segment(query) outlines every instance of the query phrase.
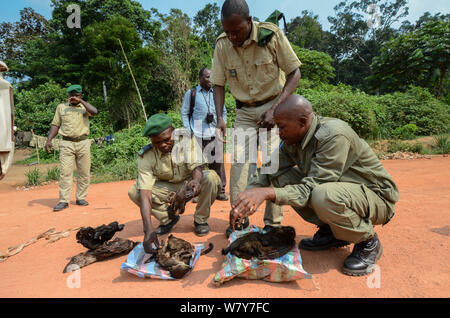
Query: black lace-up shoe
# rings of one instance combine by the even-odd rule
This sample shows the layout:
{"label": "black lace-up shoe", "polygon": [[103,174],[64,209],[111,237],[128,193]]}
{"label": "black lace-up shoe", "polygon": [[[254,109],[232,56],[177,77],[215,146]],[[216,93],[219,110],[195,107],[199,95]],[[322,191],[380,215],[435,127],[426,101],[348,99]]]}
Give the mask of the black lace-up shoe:
{"label": "black lace-up shoe", "polygon": [[325,226],[320,226],[318,231],[314,235],[312,238],[307,238],[300,241],[299,247],[304,250],[317,251],[329,249],[335,247],[342,247],[350,244],[350,242],[336,239],[333,234],[329,225],[323,225]]}
{"label": "black lace-up shoe", "polygon": [[58,212],[63,210],[67,208],[68,208],[68,203],[60,202],[54,207],[53,211]]}
{"label": "black lace-up shoe", "polygon": [[160,225],[155,231],[155,233],[159,235],[163,235],[169,233],[172,229],[175,224],[179,221],[180,217],[181,216],[176,216],[176,219],[175,219],[169,223],[165,225]]}
{"label": "black lace-up shoe", "polygon": [[375,267],[375,264],[382,254],[382,248],[381,243],[378,238],[377,233],[373,237],[363,242],[355,244],[352,252],[347,258],[344,263],[343,268],[343,273],[353,276],[360,276],[368,274],[374,271]]}
{"label": "black lace-up shoe", "polygon": [[80,206],[87,206],[88,204],[88,202],[84,200],[76,200],[76,204]]}
{"label": "black lace-up shoe", "polygon": [[201,224],[197,224],[199,223],[194,222],[195,229],[194,233],[198,236],[203,236],[207,235],[210,231],[210,228],[208,224],[207,223]]}

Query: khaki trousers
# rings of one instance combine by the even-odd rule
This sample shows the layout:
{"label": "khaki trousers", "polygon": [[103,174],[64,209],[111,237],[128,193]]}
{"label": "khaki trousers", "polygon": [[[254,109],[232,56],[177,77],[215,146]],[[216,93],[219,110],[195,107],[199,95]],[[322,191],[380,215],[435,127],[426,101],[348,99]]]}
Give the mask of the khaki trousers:
{"label": "khaki trousers", "polygon": [[[385,224],[389,218],[389,210],[384,200],[371,190],[362,184],[338,182],[331,182],[318,185],[313,190],[309,202],[308,207],[301,208],[293,206],[294,210],[306,221],[320,226],[325,224],[329,225],[334,235],[337,239],[349,241],[355,243],[362,242],[374,236],[374,225]],[[289,184],[298,184],[300,180],[304,177],[298,168],[293,168],[285,173],[271,180],[273,187],[282,187]],[[266,206],[266,215],[271,213],[271,206]],[[279,215],[276,209],[274,214]]]}
{"label": "khaki trousers", "polygon": [[88,138],[84,141],[76,142],[61,140],[60,145],[60,168],[59,191],[59,202],[69,203],[72,191],[73,181],[73,175],[74,163],[76,164],[77,172],[77,177],[76,200],[82,200],[86,198],[90,182],[90,178],[91,156],[90,152],[91,142]]}
{"label": "khaki trousers", "polygon": [[[204,170],[201,182],[201,191],[199,195],[199,199],[194,216],[194,221],[198,224],[206,224],[209,218],[211,207],[215,200],[221,188],[221,180],[215,171],[211,170]],[[170,223],[167,210],[168,206],[166,199],[170,192],[176,192],[183,185],[184,181],[179,183],[173,183],[157,180],[154,185],[152,192],[152,215],[159,220],[160,224],[163,225]],[[138,206],[140,206],[139,193],[139,188],[138,190],[135,183],[129,190],[128,194],[130,199]]]}
{"label": "khaki trousers", "polygon": [[[234,130],[237,136],[242,136],[242,129],[244,133],[253,131],[257,133],[252,134],[248,133],[245,140],[234,137],[232,142],[233,148],[230,173],[230,204],[235,201],[239,193],[244,192],[248,184],[249,178],[255,177],[257,172],[257,165],[254,156],[251,158],[252,154],[257,154],[258,146],[258,131],[259,127],[257,123],[260,119],[261,115],[272,107],[276,101],[275,99],[265,104],[257,107],[243,107],[240,109],[236,109],[236,116]],[[283,217],[283,211],[281,206],[275,205],[272,201],[267,201],[266,204],[266,211],[270,211],[270,214],[265,213],[264,219],[266,224],[273,225],[280,225]],[[271,153],[270,147],[272,146],[270,142],[267,145],[268,152]],[[270,141],[270,132],[268,136]],[[271,209],[267,210],[267,206]],[[272,145],[277,147],[279,145]]]}

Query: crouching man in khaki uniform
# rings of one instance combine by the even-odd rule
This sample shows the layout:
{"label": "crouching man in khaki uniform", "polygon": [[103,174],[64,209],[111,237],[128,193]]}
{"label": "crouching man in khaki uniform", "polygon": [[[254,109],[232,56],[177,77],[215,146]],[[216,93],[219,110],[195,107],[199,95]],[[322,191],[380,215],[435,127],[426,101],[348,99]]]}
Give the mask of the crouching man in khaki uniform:
{"label": "crouching man in khaki uniform", "polygon": [[[344,122],[338,119],[322,117],[314,114],[310,102],[301,96],[293,95],[276,109],[274,115],[281,140],[278,172],[272,175],[260,175],[250,183],[246,190],[238,195],[231,214],[232,221],[253,214],[261,203],[268,199],[277,205],[290,205],[306,221],[317,225],[319,229],[313,238],[303,239],[300,243],[301,248],[314,251],[344,246],[351,243],[355,244],[351,255],[344,261],[343,270],[345,274],[358,276],[368,274],[374,270],[374,265],[382,254],[382,247],[373,226],[379,224],[386,225],[394,215],[394,206],[399,197],[398,189],[392,179],[370,147]],[[272,205],[266,204],[266,214],[272,213]]]}
{"label": "crouching man in khaki uniform", "polygon": [[91,159],[90,149],[91,143],[88,137],[90,132],[89,127],[89,117],[98,115],[98,110],[93,106],[82,99],[82,87],[79,85],[72,85],[67,90],[69,97],[66,103],[57,106],[45,147],[46,151],[50,153],[52,146],[52,139],[59,133],[63,139],[60,144],[60,168],[59,191],[59,204],[53,208],[55,212],[61,211],[68,207],[72,190],[73,180],[73,163],[76,163],[78,173],[77,178],[76,201],[77,205],[85,206],[89,203],[84,199],[87,195],[90,182],[90,173]]}
{"label": "crouching man in khaki uniform", "polygon": [[[214,170],[202,170],[207,161],[204,160],[200,150],[200,159],[196,160],[197,149],[198,145],[193,138],[190,144],[191,150],[188,154],[189,158],[185,157],[185,152],[180,151],[175,154],[173,150],[179,141],[175,141],[173,137],[174,129],[170,118],[165,114],[157,114],[149,117],[142,136],[150,136],[151,143],[139,151],[138,164],[138,176],[136,182],[129,190],[128,194],[131,200],[140,207],[144,230],[144,248],[147,253],[152,252],[151,243],[155,242],[156,236],[169,233],[180,217],[172,221],[169,219],[167,199],[170,193],[178,191],[185,181],[191,178],[190,184],[195,190],[194,196],[198,195],[199,199],[194,216],[195,235],[202,236],[209,234],[209,226],[207,222],[209,218],[211,206],[215,200],[221,188],[221,180]],[[159,227],[154,231],[150,219],[151,213],[160,223]]]}

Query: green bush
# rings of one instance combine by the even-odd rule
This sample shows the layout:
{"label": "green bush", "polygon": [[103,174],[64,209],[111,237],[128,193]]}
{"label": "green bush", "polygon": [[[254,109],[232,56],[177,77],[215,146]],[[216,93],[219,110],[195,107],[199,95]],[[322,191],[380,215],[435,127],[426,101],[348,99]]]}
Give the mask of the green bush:
{"label": "green bush", "polygon": [[56,108],[58,104],[66,102],[67,96],[66,90],[53,82],[49,82],[29,90],[22,90],[15,94],[15,119],[16,125],[20,131],[30,131],[33,129],[34,133],[38,135],[46,136],[48,132],[55,113]]}
{"label": "green bush", "polygon": [[332,60],[331,56],[323,52],[301,48],[293,44],[292,47],[302,64],[300,68],[302,73],[302,77],[313,82],[320,83],[318,82],[328,83],[329,79],[336,77],[334,73],[335,70],[332,66],[333,58]]}
{"label": "green bush", "polygon": [[342,85],[337,86],[329,85],[322,85],[314,88],[306,89],[301,88],[296,91],[300,94],[304,96],[312,103],[314,112],[322,116],[338,118],[346,122],[362,137],[376,139],[380,137],[380,125],[379,121],[383,121],[377,117],[384,116],[384,112],[373,96],[370,96],[360,91],[353,92],[350,86]]}
{"label": "green bush", "polygon": [[339,118],[347,122],[363,138],[377,139],[397,137],[411,139],[418,135],[424,136],[449,132],[449,116],[450,106],[434,97],[427,89],[412,87],[406,92],[379,96],[372,96],[358,90],[353,90],[351,86],[341,84],[337,86],[307,81],[300,85],[296,93],[305,96],[312,104],[315,112],[323,116]]}
{"label": "green bush", "polygon": [[110,175],[114,176],[119,180],[127,180],[136,178],[137,174],[137,153],[142,147],[149,143],[149,139],[142,136],[144,125],[140,124],[137,124],[129,129],[124,129],[114,134],[115,142],[109,145],[104,144],[102,147],[98,147],[95,143],[91,146],[91,169],[95,174],[104,175]]}
{"label": "green bush", "polygon": [[52,167],[54,168],[49,168],[47,169],[47,173],[45,179],[45,181],[54,181],[59,180],[60,173],[60,169],[57,167]]}
{"label": "green bush", "polygon": [[416,125],[414,124],[408,124],[402,127],[399,127],[394,130],[394,137],[396,137],[404,140],[413,139],[415,138],[415,133],[416,133],[418,129]]}
{"label": "green bush", "polygon": [[449,118],[450,106],[434,97],[427,89],[416,87],[410,87],[410,89],[404,93],[397,92],[392,94],[384,95],[378,97],[379,103],[385,106],[387,111],[387,117],[384,123],[386,129],[393,131],[398,127],[402,127],[408,124],[415,124],[417,127],[416,135],[427,136],[436,134],[449,132]]}
{"label": "green bush", "polygon": [[411,143],[407,142],[402,142],[395,140],[394,141],[390,141],[388,147],[388,153],[403,152],[410,152],[414,153],[423,154],[427,153],[427,151],[423,143],[419,142],[415,142]]}
{"label": "green bush", "polygon": [[35,168],[33,169],[31,169],[25,173],[25,175],[27,178],[27,185],[30,186],[36,186],[41,184],[41,173],[39,169]]}
{"label": "green bush", "polygon": [[435,153],[440,154],[449,154],[450,152],[450,146],[449,135],[441,135],[434,137],[434,142],[433,149]]}

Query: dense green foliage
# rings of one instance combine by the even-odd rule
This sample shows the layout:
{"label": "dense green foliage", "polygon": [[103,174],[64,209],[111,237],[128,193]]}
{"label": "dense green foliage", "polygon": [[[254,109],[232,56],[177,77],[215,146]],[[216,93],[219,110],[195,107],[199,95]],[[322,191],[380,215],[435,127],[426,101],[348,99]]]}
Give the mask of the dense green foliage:
{"label": "dense green foliage", "polygon": [[[349,86],[343,85],[335,86],[324,84],[310,88],[299,88],[297,92],[311,101],[315,112],[323,116],[339,118],[349,123],[360,136],[364,138],[374,139],[396,137],[401,137],[407,134],[409,138],[414,135],[423,136],[449,132],[450,128],[450,106],[434,97],[427,89],[412,87],[404,93],[399,92],[392,94],[380,96],[372,96],[358,90],[354,90]],[[411,126],[407,125],[414,125],[413,131],[411,135]]]}
{"label": "dense green foliage", "polygon": [[143,125],[137,124],[129,129],[125,129],[114,134],[115,139],[114,143],[107,145],[105,142],[102,147],[98,147],[95,143],[91,146],[91,156],[92,160],[91,169],[95,174],[108,175],[112,175],[116,177],[116,179],[123,180],[136,178],[137,174],[137,164],[136,162],[139,150],[149,142],[148,138],[142,137]]}
{"label": "dense green foliage", "polygon": [[302,63],[301,70],[303,78],[317,83],[328,83],[330,79],[335,77],[334,71],[336,70],[332,66],[333,59],[327,54],[323,52],[301,48],[295,45],[292,45],[294,51],[299,58]]}
{"label": "dense green foliage", "polygon": [[50,82],[40,85],[36,88],[28,90],[22,90],[15,94],[15,122],[19,130],[24,131],[30,131],[33,129],[34,133],[38,135],[46,136],[47,134],[54,116],[56,108],[60,103],[64,103],[67,98],[67,94],[64,88],[62,88],[54,82]]}
{"label": "dense green foliage", "polygon": [[[13,23],[0,23],[0,59],[6,61],[12,71],[6,74],[15,86],[16,124],[20,130],[33,130],[36,134],[45,136],[49,129],[56,106],[67,99],[65,88],[70,84],[80,83],[84,88],[84,98],[99,109],[99,115],[91,118],[91,138],[99,138],[114,133],[116,142],[102,147],[92,146],[92,167],[94,174],[109,175],[116,179],[135,178],[137,150],[149,141],[140,136],[146,118],[157,112],[167,112],[172,119],[175,127],[182,127],[180,108],[184,94],[198,82],[198,71],[203,67],[211,67],[216,37],[223,31],[220,20],[220,7],[215,3],[207,4],[192,18],[177,8],[164,15],[155,9],[145,10],[139,2],[134,0],[51,0],[53,9],[51,20],[47,20],[29,7],[22,10],[20,21]],[[330,31],[325,31],[314,13],[304,10],[301,15],[288,22],[288,38],[302,63],[302,77],[297,92],[310,100],[317,114],[339,118],[349,123],[361,137],[370,139],[389,138],[410,139],[417,136],[449,133],[450,80],[449,75],[449,15],[426,13],[413,24],[403,19],[408,15],[407,0],[343,0],[335,8],[335,15],[327,18],[331,24]],[[74,3],[81,7],[81,29],[67,27],[67,6]],[[235,101],[227,87],[225,102],[228,128],[233,128],[236,114]],[[442,138],[438,142],[444,154],[449,140]],[[143,107],[131,74],[130,67],[136,81],[142,99]],[[402,22],[398,29],[393,28],[396,22]],[[263,21],[265,17],[254,18]]]}
{"label": "dense green foliage", "polygon": [[450,106],[447,104],[438,100],[426,89],[415,87],[411,87],[404,93],[398,92],[391,94],[380,96],[378,99],[380,103],[386,107],[388,114],[385,125],[391,129],[395,129],[410,124],[415,124],[417,127],[417,135],[423,136],[449,132],[450,128]]}
{"label": "dense green foliage", "polygon": [[421,28],[397,37],[386,43],[381,50],[380,55],[374,58],[372,65],[374,73],[369,79],[371,84],[374,88],[380,88],[382,92],[405,91],[410,84],[429,88],[437,97],[450,93],[450,83],[448,78],[450,55],[450,19],[440,21],[431,21],[424,24]]}

